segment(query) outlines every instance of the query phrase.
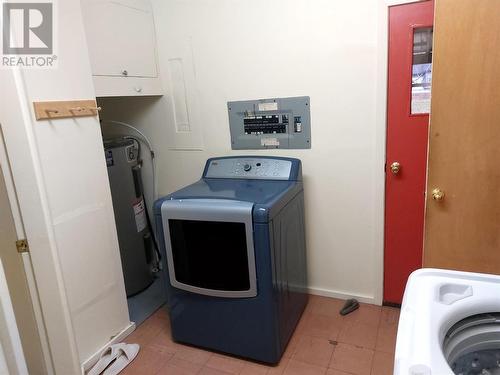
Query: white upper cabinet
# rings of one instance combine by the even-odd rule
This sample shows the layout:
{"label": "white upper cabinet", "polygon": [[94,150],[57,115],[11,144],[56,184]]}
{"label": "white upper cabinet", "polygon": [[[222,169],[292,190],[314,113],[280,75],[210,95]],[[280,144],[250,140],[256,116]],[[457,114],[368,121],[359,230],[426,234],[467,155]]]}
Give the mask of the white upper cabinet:
{"label": "white upper cabinet", "polygon": [[152,8],[149,0],[82,0],[82,6],[91,64],[97,96],[161,95],[157,66],[155,32]]}

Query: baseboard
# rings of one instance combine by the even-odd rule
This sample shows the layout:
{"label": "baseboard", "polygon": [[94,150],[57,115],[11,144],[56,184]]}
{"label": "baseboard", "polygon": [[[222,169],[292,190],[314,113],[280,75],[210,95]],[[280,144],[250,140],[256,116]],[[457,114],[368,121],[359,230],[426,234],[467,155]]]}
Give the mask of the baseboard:
{"label": "baseboard", "polygon": [[308,290],[310,294],[346,300],[347,299],[354,298],[361,302],[375,305],[379,305],[381,304],[374,296],[370,296],[357,294],[352,294],[330,290],[312,287],[309,287]]}
{"label": "baseboard", "polygon": [[136,326],[134,322],[130,322],[129,325],[115,336],[107,343],[102,347],[94,354],[81,364],[81,370],[82,374],[89,370],[97,362],[100,357],[101,353],[105,350],[111,345],[118,343],[122,341],[135,330]]}
{"label": "baseboard", "polygon": [[399,303],[395,303],[391,302],[383,301],[382,305],[384,306],[397,308],[401,308],[401,304]]}

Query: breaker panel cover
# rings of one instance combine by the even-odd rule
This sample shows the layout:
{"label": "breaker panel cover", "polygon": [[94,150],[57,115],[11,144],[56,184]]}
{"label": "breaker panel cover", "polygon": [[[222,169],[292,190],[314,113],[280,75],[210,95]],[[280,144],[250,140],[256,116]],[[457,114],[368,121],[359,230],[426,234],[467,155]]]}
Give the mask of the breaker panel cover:
{"label": "breaker panel cover", "polygon": [[310,106],[310,99],[307,95],[302,97],[278,98],[228,102],[228,110],[232,149],[276,149],[280,148],[287,149],[311,149]]}

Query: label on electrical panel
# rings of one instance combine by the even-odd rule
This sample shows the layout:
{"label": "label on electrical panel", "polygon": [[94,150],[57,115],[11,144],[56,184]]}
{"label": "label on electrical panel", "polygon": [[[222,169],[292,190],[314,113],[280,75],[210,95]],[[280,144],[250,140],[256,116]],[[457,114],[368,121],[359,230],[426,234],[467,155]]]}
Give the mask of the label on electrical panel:
{"label": "label on electrical panel", "polygon": [[142,231],[146,228],[147,224],[146,212],[145,207],[144,201],[142,198],[133,204],[134,215],[136,224],[137,232],[141,232]]}
{"label": "label on electrical panel", "polygon": [[261,141],[261,145],[263,146],[274,147],[278,147],[280,144],[279,140],[276,138],[262,138]]}
{"label": "label on electrical panel", "polygon": [[265,102],[261,103],[258,103],[258,110],[261,111],[277,111],[278,109],[278,103],[276,102]]}

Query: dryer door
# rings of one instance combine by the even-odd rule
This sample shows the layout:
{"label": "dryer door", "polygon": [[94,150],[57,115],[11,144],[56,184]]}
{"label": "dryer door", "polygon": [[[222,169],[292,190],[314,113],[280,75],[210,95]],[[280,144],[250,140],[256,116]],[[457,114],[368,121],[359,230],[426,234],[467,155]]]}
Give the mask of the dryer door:
{"label": "dryer door", "polygon": [[252,216],[253,203],[240,201],[213,199],[182,199],[163,202],[161,209],[170,282],[172,286],[195,293],[213,296],[233,298],[252,297],[257,296]]}

